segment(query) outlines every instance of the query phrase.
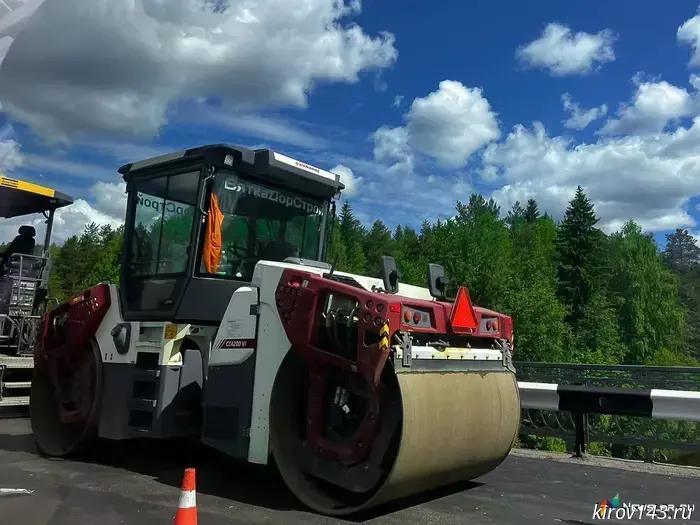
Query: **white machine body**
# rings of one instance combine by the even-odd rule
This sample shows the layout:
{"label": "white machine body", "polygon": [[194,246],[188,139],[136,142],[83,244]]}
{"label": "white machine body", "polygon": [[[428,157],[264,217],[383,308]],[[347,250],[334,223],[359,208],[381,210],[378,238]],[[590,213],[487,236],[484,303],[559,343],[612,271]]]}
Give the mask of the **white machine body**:
{"label": "white machine body", "polygon": [[[275,294],[285,269],[299,269],[300,265],[284,262],[260,261],[256,266],[250,286],[241,286],[233,293],[219,326],[180,325],[158,322],[124,322],[120,314],[118,293],[115,286],[110,286],[112,305],[95,336],[107,377],[114,376],[127,387],[139,380],[134,378],[150,374],[159,385],[151,390],[156,395],[139,401],[141,405],[148,405],[161,421],[142,434],[165,437],[187,434],[181,425],[167,422],[170,405],[177,405],[177,396],[194,383],[198,383],[203,401],[199,407],[190,406],[190,410],[202,412],[194,418],[201,418],[202,440],[209,445],[253,463],[267,464],[269,455],[269,414],[271,393],[279,368],[291,347],[276,306]],[[502,368],[508,359],[503,350],[488,348],[446,348],[416,345],[410,351],[412,361],[468,360],[477,368],[487,365]],[[126,407],[121,417],[127,421],[115,421],[113,412],[109,422],[101,422],[100,433],[103,437],[122,439],[135,435],[128,421],[131,415]],[[434,300],[426,288],[400,284],[397,296],[424,300]],[[130,337],[127,351],[118,352],[113,335],[114,326],[130,324]],[[336,271],[339,276],[352,279],[368,291],[382,286],[382,280]],[[302,271],[321,276],[329,270],[305,265]],[[406,349],[393,344],[394,356],[402,362]],[[129,388],[121,388],[128,399]],[[133,407],[134,399],[124,405]],[[113,410],[117,410],[118,403],[113,403]],[[144,369],[139,362],[147,363]]]}

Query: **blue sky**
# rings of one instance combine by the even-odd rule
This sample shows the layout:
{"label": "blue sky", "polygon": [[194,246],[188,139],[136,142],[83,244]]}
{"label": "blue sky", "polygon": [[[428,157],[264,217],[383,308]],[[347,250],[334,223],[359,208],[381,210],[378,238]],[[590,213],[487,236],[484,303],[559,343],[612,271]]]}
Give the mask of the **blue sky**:
{"label": "blue sky", "polygon": [[[596,204],[602,227],[610,233],[632,216],[662,242],[664,233],[679,227],[700,231],[700,127],[693,124],[700,111],[700,55],[695,52],[700,36],[698,2],[499,2],[444,2],[419,8],[394,0],[361,4],[347,1],[346,13],[339,13],[330,0],[217,1],[218,11],[202,6],[202,0],[138,0],[134,2],[95,0],[87,10],[80,0],[6,0],[10,8],[0,17],[0,58],[10,44],[0,68],[0,100],[5,131],[0,135],[0,162],[11,176],[51,185],[81,200],[58,221],[59,239],[80,230],[88,219],[117,225],[124,203],[116,170],[121,164],[171,150],[218,142],[268,147],[341,174],[349,183],[348,199],[366,225],[379,218],[393,228],[399,223],[419,227],[421,220],[452,216],[456,199],[467,200],[472,190],[498,199],[504,214],[515,201],[536,197],[541,208],[560,218],[577,184],[581,184]],[[12,235],[13,221],[0,235]]]}

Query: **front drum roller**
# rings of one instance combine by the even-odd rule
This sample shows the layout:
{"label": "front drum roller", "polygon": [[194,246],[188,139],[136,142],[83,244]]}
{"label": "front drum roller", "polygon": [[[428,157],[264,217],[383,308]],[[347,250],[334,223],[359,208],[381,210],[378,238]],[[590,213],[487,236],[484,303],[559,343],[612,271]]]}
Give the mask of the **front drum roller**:
{"label": "front drum roller", "polygon": [[35,442],[40,452],[48,456],[62,457],[77,453],[96,436],[99,402],[102,385],[102,363],[100,353],[95,342],[88,342],[83,350],[74,354],[69,359],[58,359],[50,355],[36,364],[33,374],[30,397],[30,420]]}
{"label": "front drum roller", "polygon": [[520,400],[515,374],[506,369],[490,371],[421,372],[413,371],[395,374],[388,366],[384,372],[399,394],[397,408],[400,421],[393,442],[376,467],[384,469],[385,475],[370,489],[362,493],[345,489],[309,474],[299,460],[299,442],[304,440],[305,400],[305,370],[302,364],[290,354],[279,371],[272,394],[270,414],[270,444],[275,461],[286,484],[301,502],[317,512],[328,515],[345,515],[369,509],[382,503],[479,477],[496,468],[508,455],[515,442],[520,424]]}

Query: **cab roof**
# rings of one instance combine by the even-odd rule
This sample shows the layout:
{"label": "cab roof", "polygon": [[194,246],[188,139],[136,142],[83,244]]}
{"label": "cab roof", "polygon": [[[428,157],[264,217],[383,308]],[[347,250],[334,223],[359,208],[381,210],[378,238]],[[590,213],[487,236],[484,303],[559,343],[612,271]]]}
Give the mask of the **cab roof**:
{"label": "cab roof", "polygon": [[213,144],[171,153],[124,165],[118,170],[127,184],[141,175],[147,176],[158,170],[168,170],[197,162],[210,164],[220,168],[230,167],[255,178],[295,190],[320,196],[331,196],[345,188],[338,175],[297,160],[269,149],[259,149],[255,150],[227,144]]}
{"label": "cab roof", "polygon": [[73,203],[73,198],[63,193],[47,187],[32,183],[11,178],[0,174],[0,218],[9,218],[39,213],[67,206]]}

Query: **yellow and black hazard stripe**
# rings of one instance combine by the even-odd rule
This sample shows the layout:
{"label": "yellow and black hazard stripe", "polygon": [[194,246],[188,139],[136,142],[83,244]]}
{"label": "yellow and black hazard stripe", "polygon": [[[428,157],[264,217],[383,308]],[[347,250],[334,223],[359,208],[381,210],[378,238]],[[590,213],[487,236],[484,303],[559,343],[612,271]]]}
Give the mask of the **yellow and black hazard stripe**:
{"label": "yellow and black hazard stripe", "polygon": [[0,217],[7,218],[54,210],[74,203],[72,197],[48,187],[8,177],[0,173]]}
{"label": "yellow and black hazard stripe", "polygon": [[390,346],[390,337],[389,322],[390,321],[386,320],[380,329],[379,334],[380,336],[380,340],[377,348],[381,351],[387,350]]}
{"label": "yellow and black hazard stripe", "polygon": [[11,178],[0,174],[0,186],[47,197],[55,197],[56,193],[54,189],[49,188],[36,184]]}

